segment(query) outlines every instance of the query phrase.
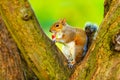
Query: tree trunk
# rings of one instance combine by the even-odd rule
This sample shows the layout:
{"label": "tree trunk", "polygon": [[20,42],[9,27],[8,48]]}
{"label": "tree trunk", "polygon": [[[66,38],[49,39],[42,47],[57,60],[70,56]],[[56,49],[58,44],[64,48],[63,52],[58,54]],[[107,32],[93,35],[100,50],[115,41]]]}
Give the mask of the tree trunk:
{"label": "tree trunk", "polygon": [[0,16],[0,80],[24,80],[24,76],[23,74],[21,62],[17,47],[10,35],[6,28],[4,23],[2,19],[1,18]]}
{"label": "tree trunk", "polygon": [[8,29],[15,41],[17,45],[20,50],[22,55],[29,66],[34,72],[40,80],[64,80],[68,79],[68,78],[70,74],[70,70],[67,68],[65,67],[67,66],[65,62],[66,60],[62,53],[60,51],[44,33],[38,23],[32,10],[31,9],[27,0],[20,0],[22,1],[16,0],[1,0],[0,3],[0,13],[2,14],[2,18],[4,19],[6,26],[7,24],[7,29]]}
{"label": "tree trunk", "polygon": [[89,49],[86,56],[85,57],[82,62],[81,62],[76,66],[74,70],[70,70],[67,68],[66,61],[65,57],[63,55],[57,47],[51,41],[44,33],[38,23],[32,10],[27,1],[28,0],[20,0],[22,1],[16,0],[1,0],[0,3],[0,13],[1,13],[6,25],[7,25],[7,28],[11,34],[20,50],[23,58],[24,58],[28,65],[37,76],[40,80],[69,80],[67,79],[74,80],[119,80],[120,78],[120,53],[119,55],[120,43],[119,39],[120,37],[120,1],[118,0],[106,0],[105,3],[105,17],[103,21],[100,26],[96,40],[92,44]]}
{"label": "tree trunk", "polygon": [[0,80],[25,80],[23,79],[28,80],[38,80],[38,79],[33,72],[28,66],[26,63],[26,61],[23,61],[25,60],[21,58],[20,53],[17,47],[17,46],[12,38],[10,34],[6,28],[6,26],[3,21],[1,17],[1,13],[0,15]]}

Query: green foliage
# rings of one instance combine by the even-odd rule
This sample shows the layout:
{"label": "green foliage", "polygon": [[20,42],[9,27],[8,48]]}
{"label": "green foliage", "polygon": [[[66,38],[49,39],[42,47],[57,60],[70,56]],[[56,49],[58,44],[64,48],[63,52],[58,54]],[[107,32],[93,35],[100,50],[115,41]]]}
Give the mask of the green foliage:
{"label": "green foliage", "polygon": [[67,21],[70,25],[79,27],[83,28],[85,23],[89,21],[90,22],[91,22],[95,23],[99,25],[101,22],[103,18],[103,6],[104,8],[103,4],[104,0],[31,0],[28,2],[30,2],[40,24],[47,35],[52,35],[49,33],[49,29],[52,24],[56,21],[62,18],[66,18]]}

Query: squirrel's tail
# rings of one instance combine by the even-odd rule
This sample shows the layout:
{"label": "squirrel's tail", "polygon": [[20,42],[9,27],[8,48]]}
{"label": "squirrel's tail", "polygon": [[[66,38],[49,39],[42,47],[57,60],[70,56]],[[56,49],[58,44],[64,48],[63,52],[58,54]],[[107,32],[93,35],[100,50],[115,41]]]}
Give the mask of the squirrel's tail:
{"label": "squirrel's tail", "polygon": [[93,24],[89,22],[90,23],[86,23],[85,26],[85,30],[87,37],[87,41],[85,45],[84,46],[84,50],[83,48],[84,51],[82,55],[83,58],[86,54],[86,53],[94,40],[95,40],[97,32],[96,34],[97,30],[97,28],[98,28],[96,24]]}
{"label": "squirrel's tail", "polygon": [[87,48],[89,48],[96,36],[96,34],[98,26],[95,24],[93,24],[89,22],[90,23],[86,23],[85,26],[85,31],[87,35],[87,40],[88,38],[87,43]]}

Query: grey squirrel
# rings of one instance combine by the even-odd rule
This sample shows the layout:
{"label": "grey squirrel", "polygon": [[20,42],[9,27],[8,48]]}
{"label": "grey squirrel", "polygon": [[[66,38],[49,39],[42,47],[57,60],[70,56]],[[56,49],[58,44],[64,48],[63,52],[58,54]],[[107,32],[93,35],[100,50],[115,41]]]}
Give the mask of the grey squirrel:
{"label": "grey squirrel", "polygon": [[85,31],[81,29],[77,28],[73,28],[72,26],[68,25],[65,19],[62,19],[54,23],[51,27],[49,31],[52,33],[53,33],[52,38],[53,41],[58,42],[63,44],[63,46],[62,51],[64,55],[67,59],[68,60],[68,64],[69,68],[72,68],[74,64],[80,62],[82,58],[83,57],[84,57],[92,41],[90,40],[92,40],[94,35],[97,30],[97,26],[90,23],[87,23],[85,26]]}

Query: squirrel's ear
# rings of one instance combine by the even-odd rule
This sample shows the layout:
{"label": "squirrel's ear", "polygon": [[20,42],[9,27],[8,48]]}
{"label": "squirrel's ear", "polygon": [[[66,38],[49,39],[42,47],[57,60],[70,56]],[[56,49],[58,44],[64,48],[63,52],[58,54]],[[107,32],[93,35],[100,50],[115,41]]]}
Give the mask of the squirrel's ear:
{"label": "squirrel's ear", "polygon": [[65,19],[61,19],[60,22],[61,23],[64,25],[66,23],[66,19],[64,18]]}

